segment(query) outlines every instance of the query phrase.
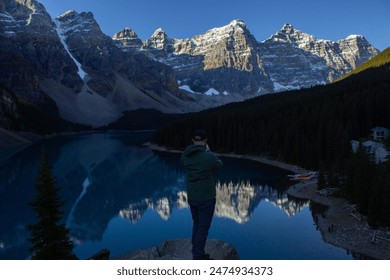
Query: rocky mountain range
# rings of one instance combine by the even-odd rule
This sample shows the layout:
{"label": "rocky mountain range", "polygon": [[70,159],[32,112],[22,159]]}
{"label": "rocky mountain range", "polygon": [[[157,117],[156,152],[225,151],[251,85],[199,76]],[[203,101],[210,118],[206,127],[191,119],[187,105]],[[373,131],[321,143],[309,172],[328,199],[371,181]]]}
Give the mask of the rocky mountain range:
{"label": "rocky mountain range", "polygon": [[228,95],[233,94],[238,98],[291,89],[297,89],[331,82],[352,70],[361,64],[379,53],[362,35],[351,35],[345,39],[334,42],[327,40],[318,39],[295,28],[289,24],[285,24],[279,31],[263,42],[258,42],[250,32],[243,20],[234,20],[228,25],[210,30],[205,33],[189,39],[174,39],[169,37],[163,29],[157,29],[149,39],[143,43],[129,27],[113,36],[119,47],[128,52],[143,52],[149,57],[172,67],[177,75],[181,88],[199,93]]}
{"label": "rocky mountain range", "polygon": [[102,32],[92,13],[69,11],[53,20],[38,0],[1,0],[0,8],[0,86],[23,100],[45,109],[49,108],[65,120],[97,127],[114,122],[125,112],[141,108],[148,109],[152,108],[165,113],[181,113],[199,110],[268,93],[329,83],[379,53],[363,36],[355,35],[336,42],[317,39],[313,36],[302,32],[287,24],[279,31],[263,42],[258,42],[242,20],[234,20],[226,26],[213,29],[189,39],[174,39],[169,37],[163,29],[157,29],[149,39],[143,42],[129,27],[111,37]]}

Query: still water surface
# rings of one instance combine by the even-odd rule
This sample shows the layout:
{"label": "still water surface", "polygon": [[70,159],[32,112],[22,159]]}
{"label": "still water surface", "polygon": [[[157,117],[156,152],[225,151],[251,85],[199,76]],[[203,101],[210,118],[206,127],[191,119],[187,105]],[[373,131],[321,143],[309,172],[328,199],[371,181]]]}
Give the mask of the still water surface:
{"label": "still water surface", "polygon": [[[0,163],[0,259],[29,259],[29,233],[25,226],[35,222],[35,214],[28,204],[35,195],[33,186],[37,175],[40,150],[43,145],[50,156],[53,173],[63,201],[64,222],[71,231],[71,236],[76,245],[75,252],[79,258],[85,259],[104,248],[110,249],[112,258],[133,250],[151,247],[167,239],[190,238],[192,224],[190,212],[187,204],[183,170],[178,161],[180,155],[153,151],[141,145],[150,139],[151,132],[112,132],[108,133],[93,133],[63,136],[45,140],[21,150],[10,156],[8,151],[3,152]],[[288,197],[284,192],[289,184],[286,179],[287,171],[246,160],[222,158],[225,166],[217,174],[217,203],[215,217],[210,231],[209,238],[221,239],[234,245],[242,259],[352,259],[351,255],[346,251],[324,242],[313,221],[312,212],[314,206],[306,201]]]}

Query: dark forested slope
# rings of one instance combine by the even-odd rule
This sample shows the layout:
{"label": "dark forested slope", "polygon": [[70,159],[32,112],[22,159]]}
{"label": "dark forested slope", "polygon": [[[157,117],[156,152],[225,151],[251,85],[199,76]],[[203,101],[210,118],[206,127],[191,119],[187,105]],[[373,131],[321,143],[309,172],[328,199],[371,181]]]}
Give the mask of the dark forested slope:
{"label": "dark forested slope", "polygon": [[182,148],[190,142],[190,136],[192,131],[197,128],[203,128],[208,131],[210,145],[215,151],[267,155],[280,160],[301,165],[307,168],[318,168],[321,161],[331,166],[334,162],[347,158],[350,153],[350,140],[369,136],[371,128],[378,126],[390,127],[390,74],[389,63],[379,67],[371,68],[337,83],[298,91],[263,96],[243,102],[236,103],[190,115],[177,121],[173,124],[158,131],[153,140],[159,144],[178,148]]}

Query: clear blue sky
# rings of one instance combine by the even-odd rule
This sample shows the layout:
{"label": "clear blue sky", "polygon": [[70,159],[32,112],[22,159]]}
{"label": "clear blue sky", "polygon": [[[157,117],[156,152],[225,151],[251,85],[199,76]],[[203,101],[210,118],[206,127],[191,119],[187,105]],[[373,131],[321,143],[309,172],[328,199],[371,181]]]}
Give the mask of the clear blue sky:
{"label": "clear blue sky", "polygon": [[275,33],[287,22],[297,29],[313,35],[317,38],[335,41],[342,39],[352,34],[359,34],[365,36],[367,40],[380,50],[390,47],[390,0],[326,0],[322,1],[310,0],[199,0],[192,1],[177,0],[39,0],[54,18],[68,10],[72,9],[78,12],[89,11],[93,13],[104,33],[110,36],[126,27],[132,28],[142,40],[148,39],[156,29],[162,27],[171,38],[189,38],[205,32],[211,28],[224,26],[234,19],[242,19],[258,41],[263,41]]}

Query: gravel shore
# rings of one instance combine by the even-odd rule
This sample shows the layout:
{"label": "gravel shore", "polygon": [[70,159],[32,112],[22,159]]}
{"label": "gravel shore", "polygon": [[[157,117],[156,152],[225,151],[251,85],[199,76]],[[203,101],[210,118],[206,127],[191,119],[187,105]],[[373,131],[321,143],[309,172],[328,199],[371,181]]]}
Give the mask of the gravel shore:
{"label": "gravel shore", "polygon": [[319,203],[328,207],[324,213],[316,215],[314,219],[321,233],[324,240],[336,246],[344,248],[350,251],[361,258],[367,259],[390,260],[390,231],[372,229],[368,226],[366,218],[360,215],[350,203],[344,199],[332,196],[325,191],[318,191],[316,179],[308,182],[302,182],[292,186],[287,192],[289,195],[300,198],[308,199],[314,202]]}

